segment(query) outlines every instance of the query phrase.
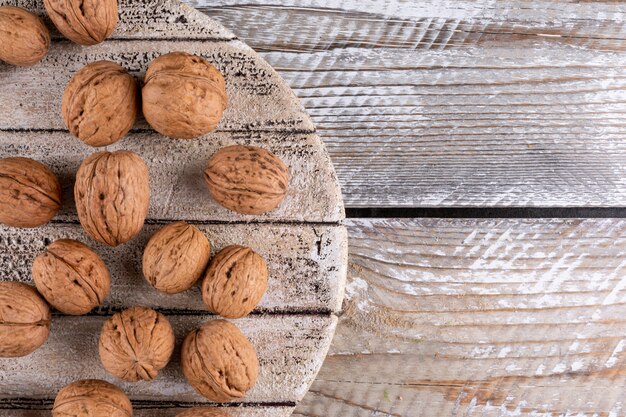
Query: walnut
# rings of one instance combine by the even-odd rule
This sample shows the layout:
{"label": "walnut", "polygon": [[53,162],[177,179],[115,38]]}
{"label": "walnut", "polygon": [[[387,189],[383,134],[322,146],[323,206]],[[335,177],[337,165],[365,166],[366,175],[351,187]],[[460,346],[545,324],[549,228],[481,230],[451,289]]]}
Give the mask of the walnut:
{"label": "walnut", "polygon": [[236,245],[223,248],[212,260],[206,273],[202,286],[202,299],[210,311],[227,318],[240,318],[249,314],[259,302],[268,287],[268,271],[266,263],[262,257],[249,248]]}
{"label": "walnut", "polygon": [[143,103],[143,114],[150,125],[161,134],[174,138],[187,139],[195,138],[210,132],[216,128],[227,105],[227,98],[225,88],[225,80],[218,70],[201,57],[182,52],[174,52],[159,57],[151,62],[146,73],[142,91]]}
{"label": "walnut", "polygon": [[132,406],[130,401],[126,394],[113,384],[100,380],[81,380],[72,383],[66,386],[59,391],[54,402],[52,413],[52,417],[132,417]]}
{"label": "walnut", "polygon": [[0,6],[0,61],[4,61],[11,65],[26,66],[33,65],[41,61],[48,51],[50,44],[50,35],[48,29],[40,18],[24,9],[12,6]]}
{"label": "walnut", "polygon": [[0,223],[14,227],[37,227],[50,221],[56,214],[61,206],[61,187],[54,173],[47,167],[41,163],[28,158],[16,157],[0,159]]}
{"label": "walnut", "polygon": [[38,290],[51,305],[63,313],[73,315],[80,315],[85,314],[101,304],[108,293],[110,285],[110,276],[107,267],[97,254],[87,246],[75,240],[62,239],[54,242],[41,254],[35,258],[32,268],[33,279]]}
{"label": "walnut", "polygon": [[141,380],[152,380],[169,361],[173,352],[175,344],[175,338],[173,330],[165,316],[151,309],[143,307],[133,307],[114,315],[104,323],[99,340],[99,351],[102,364],[109,373],[125,381],[134,382]]}
{"label": "walnut", "polygon": [[44,4],[47,12],[50,18],[59,31],[66,37],[72,41],[79,44],[88,46],[97,44],[103,41],[113,33],[118,20],[118,7],[117,0],[44,0]]}
{"label": "walnut", "polygon": [[204,173],[210,193],[217,202],[228,209],[244,214],[262,214],[276,208],[283,200],[288,190],[289,176],[288,169],[282,161],[269,151],[257,147],[236,145],[223,148],[214,154],[210,159]]}
{"label": "walnut", "polygon": [[89,235],[98,241],[115,247],[134,238],[142,229],[149,206],[150,194],[148,169],[143,160],[135,153],[128,151],[117,151],[115,152],[100,152],[90,155],[81,165],[76,175],[76,180],[74,191],[76,206],[80,222]]}
{"label": "walnut", "polygon": [[164,227],[152,236],[146,246],[143,256],[143,274],[147,281],[154,287],[163,292],[171,294],[182,292],[192,287],[202,275],[206,269],[210,256],[210,243],[204,234],[195,227],[184,222],[177,222]]}
{"label": "walnut", "polygon": [[193,408],[182,412],[176,415],[176,417],[232,417],[232,415],[221,409],[215,408]]}
{"label": "walnut", "polygon": [[62,102],[62,114],[64,121],[70,132],[86,144],[97,147],[113,144],[125,136],[135,123],[139,107],[137,87],[134,77],[118,64],[108,61],[98,61],[87,65],[77,72],[70,81],[65,90]]}
{"label": "walnut", "polygon": [[0,281],[0,357],[21,357],[31,353],[44,344],[48,337],[51,318],[50,309],[44,300],[32,287],[22,283],[6,281]]}
{"label": "walnut", "polygon": [[183,372],[190,384],[202,395],[211,401],[224,402],[243,397],[248,390],[255,384],[258,374],[258,360],[254,347],[235,325],[225,320],[213,320],[206,323],[199,329],[193,331],[186,336],[181,348],[181,363]]}

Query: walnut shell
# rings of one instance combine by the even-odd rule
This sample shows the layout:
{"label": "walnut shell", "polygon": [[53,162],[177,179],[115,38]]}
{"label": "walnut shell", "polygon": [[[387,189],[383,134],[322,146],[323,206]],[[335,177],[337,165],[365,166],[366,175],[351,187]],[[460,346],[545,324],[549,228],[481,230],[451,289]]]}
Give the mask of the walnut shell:
{"label": "walnut shell", "polygon": [[166,366],[172,355],[175,344],[175,336],[172,328],[165,316],[151,309],[143,307],[132,307],[114,315],[104,323],[99,340],[99,352],[101,361],[105,369],[113,375],[125,381],[134,382],[141,380],[151,380],[156,377],[159,371]]}
{"label": "walnut shell", "polygon": [[126,135],[135,123],[139,107],[137,86],[134,77],[118,64],[108,61],[98,61],[87,65],[78,71],[70,81],[65,90],[62,101],[62,114],[64,121],[70,132],[86,144],[97,147],[106,146],[116,142]]}
{"label": "walnut shell", "polygon": [[80,222],[88,234],[98,241],[115,247],[134,238],[141,230],[148,211],[150,198],[149,175],[148,169],[141,157],[131,151],[117,151],[115,152],[100,152],[90,155],[81,165],[76,175],[76,180],[74,191],[76,206]]}
{"label": "walnut shell", "polygon": [[262,214],[276,208],[283,200],[288,190],[289,176],[288,168],[279,158],[267,150],[257,147],[236,145],[223,148],[214,154],[210,159],[204,173],[205,179],[212,197],[221,205],[231,210],[244,214]]}
{"label": "walnut shell", "polygon": [[206,323],[199,329],[193,331],[186,336],[181,348],[181,363],[183,372],[189,383],[202,395],[211,401],[224,402],[243,397],[248,390],[255,384],[258,374],[259,365],[257,356],[252,344],[233,323],[223,320],[214,320]]}
{"label": "walnut shell", "polygon": [[0,6],[0,61],[4,61],[11,65],[24,66],[34,65],[40,61],[47,54],[50,44],[50,35],[48,29],[40,18],[24,9],[12,6]]}
{"label": "walnut shell", "polygon": [[227,98],[225,88],[225,80],[218,70],[201,57],[182,52],[173,52],[159,57],[151,62],[146,73],[142,91],[143,103],[143,113],[147,121],[157,132],[173,138],[186,139],[195,138],[210,132],[216,128],[227,105]]}
{"label": "walnut shell", "polygon": [[37,227],[50,221],[56,214],[61,206],[61,187],[54,173],[47,167],[41,163],[28,158],[16,157],[0,159],[0,223],[14,227]]}
{"label": "walnut shell", "polygon": [[66,386],[59,391],[54,402],[52,413],[52,417],[132,417],[132,406],[130,401],[124,392],[114,385],[105,381],[99,380],[79,380]]}
{"label": "walnut shell", "polygon": [[113,33],[118,20],[118,7],[117,0],[44,0],[44,4],[47,12],[50,18],[59,31],[67,38],[76,43],[87,46],[97,44],[103,41]]}
{"label": "walnut shell", "polygon": [[256,306],[261,299],[268,286],[268,270],[267,265],[263,258],[251,249],[243,246],[233,245],[222,249],[212,260],[206,272],[202,287],[202,299],[210,311],[227,318],[240,318],[249,314]]}
{"label": "walnut shell", "polygon": [[32,287],[22,283],[6,281],[0,281],[0,357],[21,357],[31,353],[44,344],[48,337],[51,318],[50,309],[42,297]]}
{"label": "walnut shell", "polygon": [[206,268],[210,258],[210,243],[204,234],[195,227],[184,222],[177,222],[164,227],[154,234],[146,245],[143,256],[143,274],[147,281],[158,290],[171,294],[182,292],[192,287],[202,275]]}
{"label": "walnut shell", "polygon": [[215,408],[196,408],[198,407],[181,412],[174,417],[232,417],[232,415],[221,409]]}
{"label": "walnut shell", "polygon": [[96,253],[87,246],[75,240],[62,239],[56,241],[47,247],[45,251],[36,257],[33,263],[32,270],[33,279],[38,290],[51,305],[63,313],[73,315],[80,315],[85,314],[101,304],[108,293],[110,285],[110,274],[105,264]]}

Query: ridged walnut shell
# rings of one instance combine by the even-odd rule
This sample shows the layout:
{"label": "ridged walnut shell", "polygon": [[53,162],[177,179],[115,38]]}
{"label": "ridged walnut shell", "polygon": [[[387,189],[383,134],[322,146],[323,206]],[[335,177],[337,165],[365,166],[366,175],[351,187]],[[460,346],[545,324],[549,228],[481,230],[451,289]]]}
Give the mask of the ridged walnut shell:
{"label": "ridged walnut shell", "polygon": [[192,287],[202,275],[206,269],[210,258],[210,243],[204,234],[195,227],[184,222],[177,222],[164,227],[154,234],[146,245],[143,256],[143,274],[147,281],[158,290],[170,294],[179,293]]}
{"label": "ridged walnut shell", "polygon": [[194,408],[181,412],[174,417],[232,417],[232,415],[221,409],[213,408]]}
{"label": "ridged walnut shell", "polygon": [[87,46],[97,44],[103,41],[113,33],[118,20],[118,5],[117,0],[44,0],[44,4],[47,12],[50,18],[59,31],[67,38],[76,43]]}
{"label": "ridged walnut shell", "polygon": [[0,223],[14,227],[23,227],[30,228],[39,226],[48,222],[55,216],[61,206],[61,187],[55,174],[45,165],[31,159],[19,157],[0,159]]}
{"label": "ridged walnut shell", "polygon": [[168,137],[183,139],[192,139],[213,131],[217,126],[227,105],[227,99],[224,78],[218,70],[201,57],[182,52],[173,52],[159,57],[151,62],[146,73],[142,91],[143,105],[143,114],[150,125],[158,132]]}
{"label": "ridged walnut shell", "polygon": [[113,384],[100,380],[80,380],[67,385],[58,392],[52,410],[52,417],[132,417],[132,406],[130,401],[126,394]]}
{"label": "ridged walnut shell", "polygon": [[87,65],[78,71],[69,82],[65,90],[62,101],[62,115],[65,123],[71,133],[85,143],[95,147],[107,146],[116,142],[126,135],[135,123],[139,107],[137,86],[134,77],[118,64],[108,61],[98,61]]}
{"label": "ridged walnut shell", "polygon": [[288,191],[289,175],[287,166],[276,156],[267,150],[257,147],[236,145],[223,148],[214,154],[210,159],[204,173],[205,179],[211,195],[219,204],[238,213],[258,215],[272,210],[280,204]]}
{"label": "ridged walnut shell", "polygon": [[76,206],[80,222],[88,234],[98,241],[115,247],[132,239],[141,231],[148,211],[150,198],[149,175],[148,169],[141,157],[131,151],[117,151],[115,152],[100,152],[90,155],[81,165],[76,175],[76,180],[74,191]]}
{"label": "ridged walnut shell", "polygon": [[87,246],[75,240],[62,239],[54,242],[46,248],[46,250],[35,258],[32,268],[32,276],[38,290],[50,304],[58,310],[66,314],[75,315],[85,314],[101,304],[109,291],[110,283],[110,274],[105,264],[95,252]]}
{"label": "ridged walnut shell", "polygon": [[151,309],[143,307],[133,307],[116,314],[105,322],[100,334],[99,345],[99,351],[101,362],[107,371],[118,378],[130,382],[135,382],[141,380],[149,381],[156,377],[159,371],[166,366],[172,355],[175,344],[175,336],[172,328],[165,316]]}
{"label": "ridged walnut shell", "polygon": [[249,314],[256,306],[261,299],[268,286],[268,270],[267,265],[263,258],[251,249],[243,246],[233,245],[222,249],[212,260],[207,270],[202,286],[202,297],[205,304],[210,311],[227,318],[240,318]]}
{"label": "ridged walnut shell", "polygon": [[193,331],[187,335],[181,348],[181,363],[183,372],[191,386],[207,399],[217,402],[226,402],[243,397],[250,388],[255,384],[258,374],[259,363],[254,347],[235,325],[225,320],[214,320],[206,323],[199,329]]}
{"label": "ridged walnut shell", "polygon": [[51,318],[50,309],[42,297],[32,287],[22,283],[5,281],[0,281],[0,357],[21,357],[31,353],[44,344],[48,337]]}
{"label": "ridged walnut shell", "polygon": [[23,66],[33,65],[42,60],[47,53],[50,45],[50,35],[48,29],[40,18],[24,9],[12,6],[0,6],[0,60],[12,65]]}

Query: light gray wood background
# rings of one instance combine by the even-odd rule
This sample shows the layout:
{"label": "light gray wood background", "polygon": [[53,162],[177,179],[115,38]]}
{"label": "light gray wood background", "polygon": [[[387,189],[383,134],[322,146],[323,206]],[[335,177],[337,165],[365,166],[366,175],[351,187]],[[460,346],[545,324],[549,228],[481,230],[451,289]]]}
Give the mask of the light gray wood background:
{"label": "light gray wood background", "polygon": [[[625,3],[610,1],[478,1],[403,0],[188,0],[256,49],[287,80],[310,113],[334,161],[347,207],[540,206],[544,207],[625,206],[626,133],[623,119],[626,108],[624,52],[626,48]],[[626,240],[626,222],[617,219],[354,219],[347,221],[350,244],[347,296],[331,351],[314,385],[294,414],[302,417],[459,416],[609,417],[626,416]]]}

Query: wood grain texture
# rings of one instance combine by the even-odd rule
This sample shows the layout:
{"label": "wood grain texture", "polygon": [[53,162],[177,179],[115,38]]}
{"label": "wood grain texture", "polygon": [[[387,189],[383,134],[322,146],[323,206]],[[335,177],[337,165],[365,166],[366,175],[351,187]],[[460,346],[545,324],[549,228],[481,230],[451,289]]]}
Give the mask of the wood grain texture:
{"label": "wood grain texture", "polygon": [[[0,361],[0,416],[47,416],[56,392],[67,383],[84,378],[109,379],[97,357],[97,335],[106,315],[135,304],[150,305],[166,313],[175,328],[179,342],[186,333],[214,316],[204,313],[197,289],[172,297],[159,294],[145,283],[139,272],[142,248],[150,235],[162,224],[179,219],[194,221],[211,239],[215,250],[229,243],[247,243],[268,258],[273,283],[258,309],[248,318],[235,321],[252,340],[260,356],[260,378],[241,403],[229,404],[235,416],[287,417],[305,393],[320,367],[334,332],[345,283],[346,231],[340,224],[344,214],[340,190],[329,158],[311,120],[287,84],[254,51],[213,20],[174,0],[149,0],[144,2],[120,1],[120,24],[110,40],[88,49],[70,43],[53,31],[54,42],[46,59],[34,67],[18,68],[0,65],[0,156],[21,155],[44,161],[51,166],[63,181],[65,206],[53,223],[37,230],[0,229],[0,279],[30,280],[28,271],[33,257],[53,240],[62,237],[79,238],[98,248],[111,270],[113,282],[108,304],[84,318],[55,315],[52,334],[45,346],[29,357]],[[59,116],[62,92],[74,72],[89,62],[106,58],[120,63],[140,80],[149,62],[159,55],[179,49],[205,57],[225,75],[230,105],[218,130],[196,141],[175,141],[159,136],[141,119],[127,138],[106,150],[127,149],[139,153],[150,167],[152,196],[148,224],[138,239],[118,249],[105,248],[86,238],[78,224],[72,200],[73,175],[81,161],[95,150],[70,137]],[[233,144],[248,144],[266,147],[282,158],[291,169],[290,192],[280,208],[264,216],[238,216],[216,205],[209,197],[201,175],[208,158],[220,147]],[[184,381],[177,358],[151,384],[120,384],[136,404],[138,415],[167,417],[204,400]],[[0,0],[0,4],[17,4],[42,14],[41,0]]]}
{"label": "wood grain texture", "polygon": [[626,300],[626,221],[617,219],[572,220],[546,219],[523,220],[426,219],[422,220],[349,220],[350,239],[349,279],[344,310],[331,351],[313,387],[294,415],[311,417],[432,416],[624,416],[626,365],[626,324],[623,313]]}
{"label": "wood grain texture", "polygon": [[[151,202],[148,218],[163,220],[239,221],[243,220],[335,222],[344,216],[341,201],[341,193],[329,158],[319,140],[314,134],[300,134],[285,132],[223,132],[210,134],[207,139],[195,141],[172,140],[146,130],[131,134],[117,143],[105,149],[112,151],[122,149],[136,152],[144,159],[150,171],[151,191]],[[286,163],[290,170],[290,180],[289,189],[284,201],[277,209],[261,216],[243,216],[222,207],[211,198],[203,174],[208,160],[219,148],[234,144],[262,146],[274,152]],[[50,166],[61,181],[63,190],[63,206],[56,219],[64,221],[76,221],[77,217],[73,195],[76,170],[86,157],[97,150],[84,144],[66,132],[28,131],[0,132],[0,157],[25,156],[38,160]]]}
{"label": "wood grain texture", "polygon": [[625,105],[623,51],[626,45],[623,21],[624,4],[618,2],[522,1],[431,1],[387,0],[383,1],[257,0],[243,3],[235,0],[190,0],[186,3],[199,8],[258,50],[283,75],[309,111],[332,156],[348,207],[442,206],[625,206],[626,196],[622,180],[625,166],[623,116]]}
{"label": "wood grain texture", "polygon": [[[251,247],[267,261],[269,270],[269,286],[256,311],[260,313],[300,313],[309,311],[323,313],[338,312],[341,307],[343,290],[343,278],[346,274],[347,250],[345,245],[337,247],[336,243],[347,239],[345,228],[336,226],[318,226],[255,224],[228,224],[196,225],[211,240],[212,254],[229,245],[239,244]],[[112,279],[111,290],[100,311],[104,312],[140,305],[167,310],[188,311],[205,311],[199,284],[181,294],[169,295],[158,292],[143,278],[142,261],[143,250],[148,240],[162,225],[146,225],[137,238],[124,245],[114,248],[96,242],[85,233],[79,224],[53,224],[34,229],[18,230],[0,226],[0,280],[10,280],[32,283],[31,268],[34,257],[43,252],[46,245],[58,239],[77,239],[89,245],[100,255],[110,271]]]}
{"label": "wood grain texture", "polygon": [[[1,397],[4,401],[16,398],[54,399],[58,390],[67,384],[79,379],[103,379],[115,383],[133,400],[158,402],[203,403],[207,402],[186,381],[180,366],[180,344],[187,333],[199,327],[208,319],[215,318],[208,315],[181,315],[169,314],[167,317],[175,331],[177,344],[172,360],[152,382],[128,383],[111,377],[102,366],[98,354],[98,335],[106,317],[88,316],[79,317],[63,316],[53,317],[50,337],[43,347],[27,357],[0,360],[1,377],[0,386]],[[259,357],[259,376],[255,385],[240,402],[249,403],[294,403],[304,396],[324,357],[318,352],[327,350],[333,334],[337,318],[333,316],[268,316],[232,320],[252,342]]]}

